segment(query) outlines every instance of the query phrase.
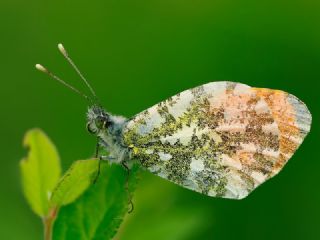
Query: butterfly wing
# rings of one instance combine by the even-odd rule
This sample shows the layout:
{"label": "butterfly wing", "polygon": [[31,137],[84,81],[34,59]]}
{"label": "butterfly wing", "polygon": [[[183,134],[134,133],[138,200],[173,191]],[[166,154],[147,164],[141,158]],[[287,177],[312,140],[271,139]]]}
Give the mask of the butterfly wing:
{"label": "butterfly wing", "polygon": [[294,96],[282,91],[266,89],[252,88],[244,84],[229,82],[213,82],[180,93],[142,112],[129,121],[123,132],[124,142],[131,150],[132,157],[139,159],[142,165],[154,174],[187,188],[211,196],[239,199],[246,197],[249,193],[266,180],[278,173],[302,142],[304,138],[310,130],[311,116],[306,106]]}

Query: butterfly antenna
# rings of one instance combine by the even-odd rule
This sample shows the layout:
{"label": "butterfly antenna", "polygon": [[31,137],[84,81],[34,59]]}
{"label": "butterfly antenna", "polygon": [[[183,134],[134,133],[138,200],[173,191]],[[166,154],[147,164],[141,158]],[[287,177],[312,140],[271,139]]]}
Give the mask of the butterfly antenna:
{"label": "butterfly antenna", "polygon": [[59,78],[59,77],[55,75],[46,68],[40,64],[36,64],[35,66],[37,70],[38,70],[48,75],[55,80],[59,82],[65,86],[78,94],[84,98],[91,103],[92,103],[92,99],[90,98],[86,95],[71,85],[67,83],[63,80]]}
{"label": "butterfly antenna", "polygon": [[71,58],[70,58],[68,53],[64,47],[60,42],[58,45],[58,49],[74,69],[83,81],[87,87],[88,87],[94,98],[97,102],[98,99],[95,92],[89,83],[80,71]]}

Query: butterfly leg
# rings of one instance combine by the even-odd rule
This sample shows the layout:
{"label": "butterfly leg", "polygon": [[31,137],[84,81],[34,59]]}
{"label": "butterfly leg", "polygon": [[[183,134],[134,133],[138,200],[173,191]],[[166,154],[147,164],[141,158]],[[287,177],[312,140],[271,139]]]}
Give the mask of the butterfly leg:
{"label": "butterfly leg", "polygon": [[98,158],[99,159],[97,173],[93,181],[93,183],[94,185],[97,181],[99,177],[100,173],[101,165],[101,161],[106,160],[113,160],[114,158],[110,156],[99,156],[99,154],[100,146],[103,145],[106,147],[107,146],[105,142],[101,141],[98,137],[97,140],[95,151],[95,158]]}
{"label": "butterfly leg", "polygon": [[95,158],[98,158],[99,157],[100,143],[99,138],[97,138],[97,141],[95,149]]}
{"label": "butterfly leg", "polygon": [[97,181],[99,177],[101,169],[101,162],[104,161],[109,160],[107,161],[114,159],[113,157],[109,156],[99,156],[98,165],[97,173],[93,181],[93,183],[94,185]]}
{"label": "butterfly leg", "polygon": [[128,209],[128,213],[129,213],[133,212],[134,208],[134,205],[132,201],[132,197],[129,190],[129,182],[130,170],[128,166],[127,165],[126,161],[122,161],[121,164],[123,166],[127,173],[125,183],[125,188],[128,195],[128,202],[130,206],[129,211]]}
{"label": "butterfly leg", "polygon": [[99,177],[101,169],[101,162],[103,161],[107,161],[114,160],[115,158],[111,156],[99,156],[98,168],[97,173],[93,181],[93,183],[94,185],[97,181]]}
{"label": "butterfly leg", "polygon": [[101,160],[99,157],[98,167],[96,175],[93,181],[93,183],[94,185],[97,181],[100,175],[101,161]]}
{"label": "butterfly leg", "polygon": [[99,157],[100,143],[100,141],[98,137],[97,140],[95,151],[95,158],[98,158],[99,159],[97,173],[93,181],[93,185],[94,184],[96,183],[98,179],[100,174],[101,162],[101,157]]}

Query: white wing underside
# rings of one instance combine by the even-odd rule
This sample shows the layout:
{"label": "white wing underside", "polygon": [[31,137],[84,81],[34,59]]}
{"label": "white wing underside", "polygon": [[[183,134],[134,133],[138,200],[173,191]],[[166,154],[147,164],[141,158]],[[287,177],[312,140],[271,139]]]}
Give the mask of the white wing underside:
{"label": "white wing underside", "polygon": [[124,132],[125,143],[132,149],[132,155],[141,161],[142,165],[155,174],[189,189],[211,196],[240,199],[246,196],[259,185],[279,172],[301,143],[310,130],[311,116],[305,105],[294,96],[284,92],[276,90],[252,88],[244,84],[228,82],[212,82],[178,94],[158,104],[135,116],[128,124]]}

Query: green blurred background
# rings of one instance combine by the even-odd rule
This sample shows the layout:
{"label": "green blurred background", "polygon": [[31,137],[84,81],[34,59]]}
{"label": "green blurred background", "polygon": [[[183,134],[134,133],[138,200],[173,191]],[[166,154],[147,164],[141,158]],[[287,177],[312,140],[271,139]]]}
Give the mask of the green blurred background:
{"label": "green blurred background", "polygon": [[32,213],[23,197],[20,185],[18,162],[26,153],[21,143],[25,131],[33,127],[40,127],[48,133],[59,149],[64,169],[68,168],[73,161],[91,156],[96,140],[85,131],[86,102],[75,94],[35,70],[34,63],[41,63],[71,83],[86,91],[82,84],[56,48],[57,42],[63,42],[76,62],[91,82],[105,107],[111,112],[129,117],[166,98],[186,89],[215,80],[232,80],[255,86],[285,90],[297,96],[307,104],[313,116],[313,126],[310,134],[286,167],[279,175],[256,190],[247,198],[241,201],[210,198],[181,188],[148,173],[143,174],[134,198],[136,210],[126,220],[120,230],[117,239],[301,239],[320,239],[320,165],[319,152],[320,30],[320,1],[311,0],[271,1],[187,0],[148,0],[141,1],[115,0],[78,1],[0,0],[0,27],[1,113],[0,124],[1,128],[0,209],[0,239],[42,239],[42,228],[40,220]]}

